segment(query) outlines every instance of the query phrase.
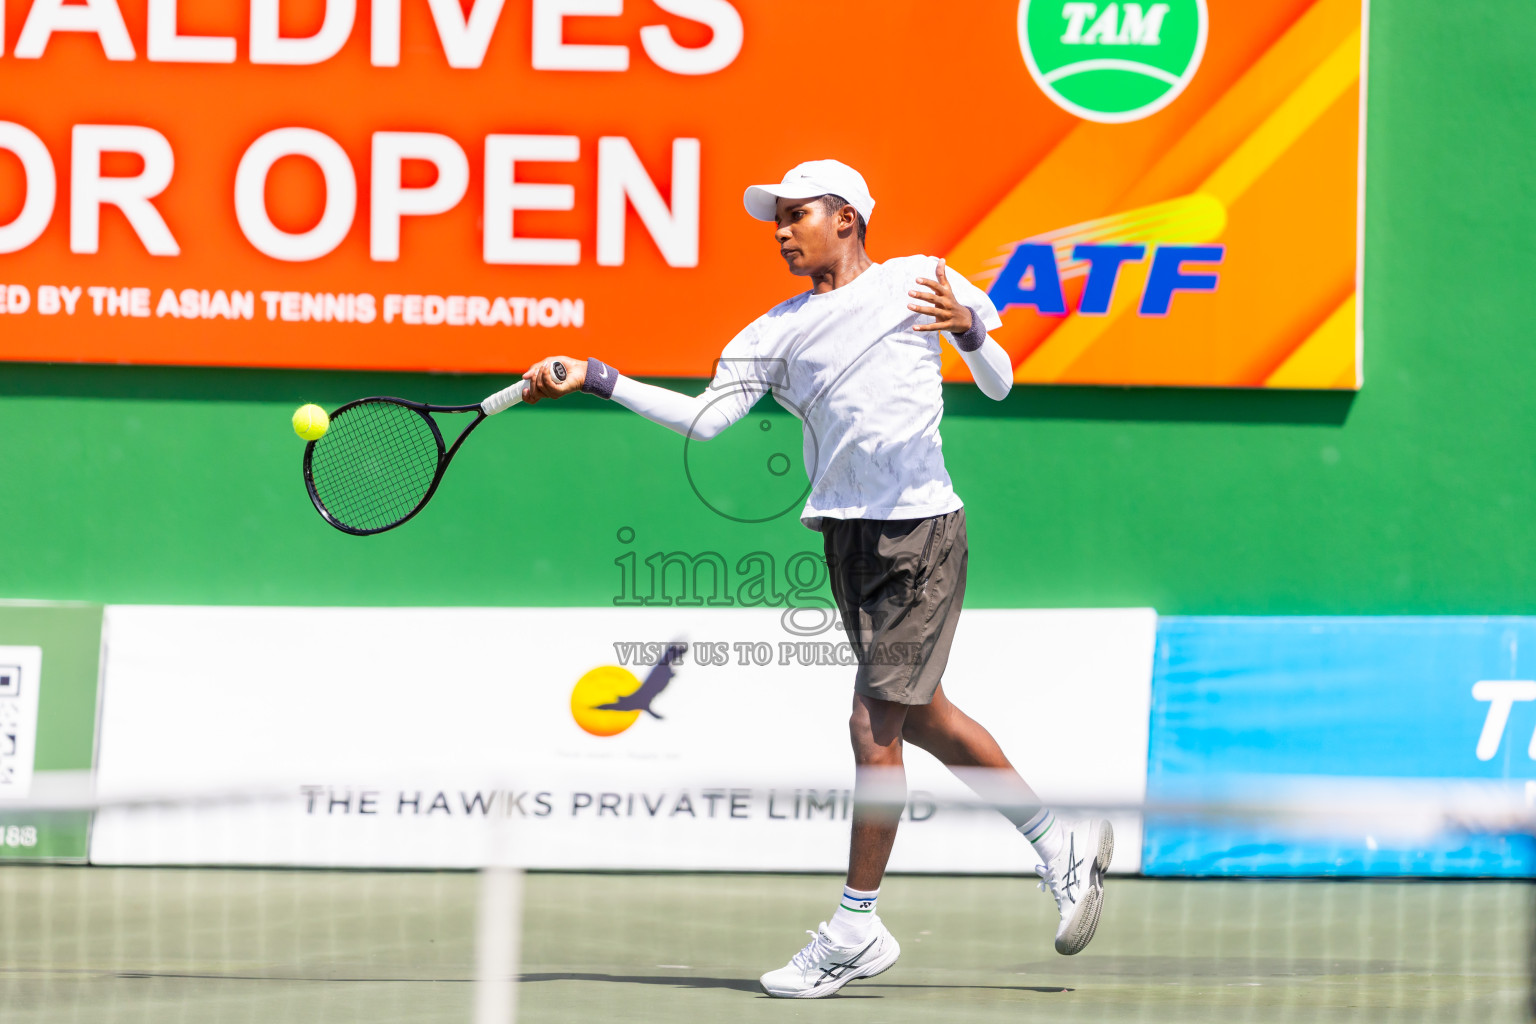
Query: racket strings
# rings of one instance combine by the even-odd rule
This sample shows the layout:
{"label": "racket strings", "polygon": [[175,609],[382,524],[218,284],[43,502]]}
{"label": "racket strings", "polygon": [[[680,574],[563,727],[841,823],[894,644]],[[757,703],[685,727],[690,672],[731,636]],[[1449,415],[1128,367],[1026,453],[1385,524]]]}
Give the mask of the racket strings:
{"label": "racket strings", "polygon": [[425,416],[408,407],[385,401],[368,401],[335,416],[328,431],[315,445],[311,455],[311,476],[318,501],[337,522],[356,530],[378,530],[399,522],[415,510],[427,494],[435,478],[441,453],[437,437]]}

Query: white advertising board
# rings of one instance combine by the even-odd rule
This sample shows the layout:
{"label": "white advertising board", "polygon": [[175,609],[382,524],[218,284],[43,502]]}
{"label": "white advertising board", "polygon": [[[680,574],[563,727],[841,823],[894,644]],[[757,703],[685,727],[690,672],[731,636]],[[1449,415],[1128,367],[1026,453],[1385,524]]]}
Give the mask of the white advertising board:
{"label": "white advertising board", "polygon": [[[92,862],[471,867],[502,858],[533,868],[835,871],[847,864],[847,793],[854,778],[847,734],[853,672],[840,633],[800,636],[786,630],[779,610],[647,608],[478,609],[236,608],[113,606],[106,610],[107,639],[97,792],[102,800],[248,793],[272,796],[251,801],[110,808],[98,814],[90,846]],[[1024,776],[1051,805],[1137,803],[1144,795],[1155,613],[1133,609],[1077,611],[972,610],[963,614],[944,684],[951,700],[991,730]],[[1035,863],[1031,850],[999,814],[948,804],[968,792],[937,760],[909,745],[906,756],[911,802],[890,865],[897,872],[1026,873]],[[1119,815],[1115,871],[1140,868],[1140,824],[1135,815]],[[673,640],[690,646],[663,686],[647,661]]]}

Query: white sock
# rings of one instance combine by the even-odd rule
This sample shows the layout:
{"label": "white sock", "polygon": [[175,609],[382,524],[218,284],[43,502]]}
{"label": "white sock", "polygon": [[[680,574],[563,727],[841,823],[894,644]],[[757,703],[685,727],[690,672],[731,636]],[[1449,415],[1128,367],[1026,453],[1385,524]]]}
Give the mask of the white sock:
{"label": "white sock", "polygon": [[1062,830],[1055,817],[1049,809],[1043,808],[1018,829],[1032,845],[1039,856],[1047,864],[1058,855],[1062,847]]}
{"label": "white sock", "polygon": [[863,891],[845,886],[840,902],[827,926],[828,935],[834,944],[842,949],[866,943],[874,932],[876,918],[875,909],[879,890]]}

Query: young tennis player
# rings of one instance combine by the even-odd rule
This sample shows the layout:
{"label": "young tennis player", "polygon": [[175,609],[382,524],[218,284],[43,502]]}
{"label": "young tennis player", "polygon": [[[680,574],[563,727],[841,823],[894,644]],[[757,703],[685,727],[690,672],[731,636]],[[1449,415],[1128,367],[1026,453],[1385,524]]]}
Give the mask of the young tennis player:
{"label": "young tennis player", "polygon": [[[776,184],[749,187],[743,197],[749,215],[776,224],[774,238],[791,274],[810,278],[811,288],[774,307],[739,333],[724,349],[709,390],[695,398],[635,381],[595,358],[550,357],[527,371],[529,403],[581,390],[613,401],[693,439],[708,440],[744,416],[768,392],[803,420],[805,462],[812,486],[801,521],[822,533],[833,593],[849,639],[859,655],[850,731],[857,768],[848,875],[839,906],[789,964],[762,977],[763,988],[773,996],[812,998],[829,995],[850,981],[879,974],[896,962],[900,947],[875,912],[904,797],[903,741],[931,752],[1009,818],[1040,855],[1040,888],[1054,896],[1061,916],[1054,945],[1062,954],[1076,954],[1091,940],[1102,907],[1103,877],[1112,857],[1113,833],[1107,820],[1060,823],[1019,776],[989,732],[950,702],[941,683],[963,600],[968,560],[964,510],[944,466],[939,427],[943,411],[940,338],[949,337],[985,395],[1000,401],[1011,388],[1011,360],[987,332],[1002,323],[988,295],[932,257],[912,256],[875,263],[864,250],[866,227],[875,204],[861,175],[837,160],[801,163]],[[551,369],[555,359],[572,368],[562,382]]]}

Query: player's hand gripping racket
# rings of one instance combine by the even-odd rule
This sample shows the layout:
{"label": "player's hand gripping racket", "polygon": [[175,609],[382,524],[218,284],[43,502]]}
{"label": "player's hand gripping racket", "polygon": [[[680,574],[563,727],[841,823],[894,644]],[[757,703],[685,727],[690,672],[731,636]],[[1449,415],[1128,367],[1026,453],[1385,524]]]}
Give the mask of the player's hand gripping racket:
{"label": "player's hand gripping racket", "polygon": [[[304,479],[310,498],[323,519],[341,531],[356,535],[376,534],[398,526],[415,516],[433,496],[450,462],[471,432],[486,418],[522,402],[530,381],[520,381],[474,405],[446,406],[428,405],[391,397],[370,397],[351,402],[330,413],[330,425],[324,436],[306,445],[303,461]],[[448,447],[432,414],[475,413],[474,419]],[[557,382],[566,380],[567,370],[558,360],[550,367]]]}

